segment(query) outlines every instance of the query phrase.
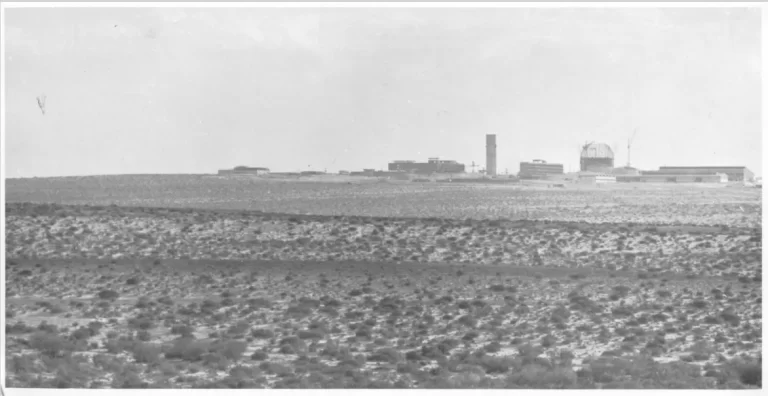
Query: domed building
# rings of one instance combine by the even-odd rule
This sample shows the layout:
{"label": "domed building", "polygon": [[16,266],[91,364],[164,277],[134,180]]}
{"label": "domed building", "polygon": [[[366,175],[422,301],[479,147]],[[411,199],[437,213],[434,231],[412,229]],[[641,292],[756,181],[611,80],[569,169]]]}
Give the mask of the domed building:
{"label": "domed building", "polygon": [[610,172],[614,166],[614,154],[612,149],[608,145],[601,143],[591,143],[583,146],[580,156],[580,171],[597,172]]}

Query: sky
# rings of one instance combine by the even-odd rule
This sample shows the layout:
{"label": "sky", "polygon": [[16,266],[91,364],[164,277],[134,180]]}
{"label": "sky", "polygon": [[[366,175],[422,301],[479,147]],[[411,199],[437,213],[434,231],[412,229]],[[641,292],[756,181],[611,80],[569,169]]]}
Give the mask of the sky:
{"label": "sky", "polygon": [[[485,134],[497,134],[498,172],[517,173],[520,162],[535,159],[564,164],[565,170],[577,170],[580,146],[591,140],[614,146],[617,166],[627,164],[627,140],[634,134],[631,152],[632,166],[651,170],[666,165],[743,165],[762,175],[761,80],[761,10],[742,8],[496,8],[55,8],[6,8],[3,39],[5,44],[5,154],[6,178],[105,174],[210,173],[240,165],[269,167],[272,171],[385,169],[390,160],[452,159],[467,164],[485,164]],[[35,99],[45,94],[45,115]]]}

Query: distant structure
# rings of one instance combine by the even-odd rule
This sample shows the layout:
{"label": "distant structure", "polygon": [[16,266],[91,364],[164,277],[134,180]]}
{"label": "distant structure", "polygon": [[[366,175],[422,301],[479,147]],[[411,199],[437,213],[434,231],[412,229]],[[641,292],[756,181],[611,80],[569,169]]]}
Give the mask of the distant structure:
{"label": "distant structure", "polygon": [[606,144],[593,142],[584,145],[581,150],[580,157],[580,171],[585,172],[589,172],[608,173],[614,166],[614,154],[612,149]]}
{"label": "distant structure", "polygon": [[397,160],[388,164],[388,170],[395,172],[402,172],[422,174],[441,173],[461,173],[465,172],[465,165],[453,160],[441,160],[436,157],[428,159],[428,162],[424,163],[420,163],[408,160]]}
{"label": "distant structure", "polygon": [[583,184],[599,185],[602,184],[613,184],[617,182],[617,178],[612,175],[595,172],[586,171],[579,173],[578,178],[578,183]]}
{"label": "distant structure", "polygon": [[243,174],[261,175],[265,175],[270,173],[269,168],[261,167],[256,167],[238,166],[230,170],[219,170],[218,173],[220,175]]}
{"label": "distant structure", "polygon": [[625,166],[625,167],[614,168],[611,170],[611,174],[618,177],[619,176],[640,176],[640,171],[637,169],[629,166]]}
{"label": "distant structure", "polygon": [[662,183],[725,183],[729,181],[728,175],[724,173],[692,174],[677,174],[654,171],[641,171],[639,175],[617,175],[616,177],[618,182]]}
{"label": "distant structure", "polygon": [[486,174],[490,176],[496,176],[497,172],[496,149],[496,134],[486,134]]}
{"label": "distant structure", "polygon": [[661,166],[656,174],[679,175],[711,175],[719,173],[726,174],[728,177],[728,181],[746,181],[750,182],[754,181],[754,173],[744,166]]}
{"label": "distant structure", "polygon": [[547,163],[545,160],[535,159],[530,162],[520,162],[520,170],[517,176],[521,179],[544,179],[551,175],[563,174],[564,172],[562,164]]}

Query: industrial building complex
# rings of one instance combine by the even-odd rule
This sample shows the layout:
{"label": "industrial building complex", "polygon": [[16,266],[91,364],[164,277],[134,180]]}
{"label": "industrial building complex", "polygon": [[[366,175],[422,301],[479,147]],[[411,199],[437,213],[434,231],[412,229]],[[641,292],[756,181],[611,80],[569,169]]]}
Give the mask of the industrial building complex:
{"label": "industrial building complex", "polygon": [[[755,180],[754,173],[744,166],[663,166],[656,170],[641,171],[630,166],[629,159],[632,138],[627,145],[628,153],[626,166],[615,167],[614,151],[607,144],[592,142],[580,146],[579,172],[565,174],[563,164],[551,163],[541,159],[535,159],[529,162],[520,162],[520,168],[517,177],[521,180],[541,180],[564,181],[570,180],[582,184],[629,183],[706,183],[751,182]],[[424,162],[409,160],[398,160],[388,163],[388,170],[364,169],[360,171],[339,171],[339,175],[374,177],[382,177],[398,180],[425,180],[421,178],[414,178],[410,175],[446,175],[436,177],[449,178],[456,178],[466,173],[465,165],[454,160],[446,160],[434,157]],[[462,180],[469,181],[466,177],[474,177],[479,181],[498,178],[497,165],[497,140],[495,134],[487,134],[485,139],[486,147],[486,168],[479,171],[482,176],[465,175]],[[218,175],[253,175],[262,176],[270,174],[269,168],[239,166],[229,170],[220,170]],[[322,175],[326,172],[306,171],[294,174],[300,176]],[[473,174],[475,165],[473,161]]]}

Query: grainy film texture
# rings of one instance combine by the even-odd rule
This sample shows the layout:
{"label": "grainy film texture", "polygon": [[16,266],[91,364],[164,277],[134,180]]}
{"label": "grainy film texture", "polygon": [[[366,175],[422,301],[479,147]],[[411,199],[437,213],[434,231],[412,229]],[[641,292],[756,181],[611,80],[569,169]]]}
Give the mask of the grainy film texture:
{"label": "grainy film texture", "polygon": [[168,388],[761,389],[762,280],[761,23],[759,8],[358,8],[298,7],[186,8],[5,8],[5,274],[5,379],[9,388]]}

